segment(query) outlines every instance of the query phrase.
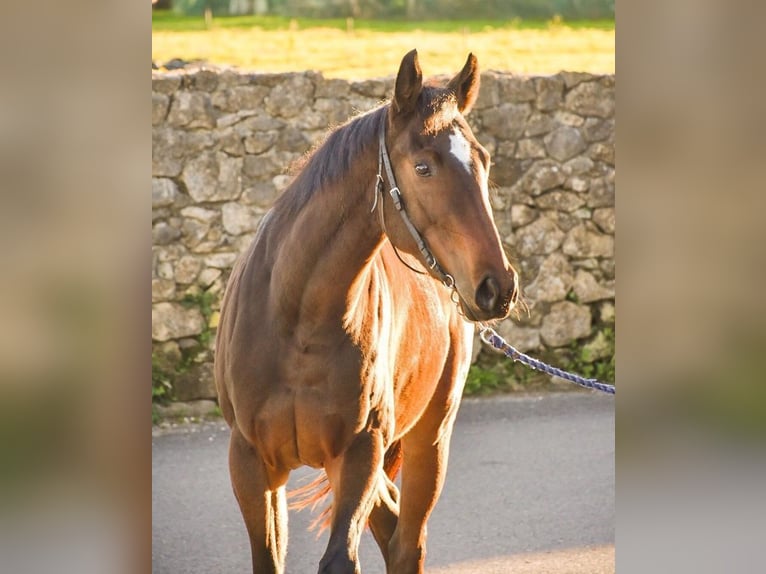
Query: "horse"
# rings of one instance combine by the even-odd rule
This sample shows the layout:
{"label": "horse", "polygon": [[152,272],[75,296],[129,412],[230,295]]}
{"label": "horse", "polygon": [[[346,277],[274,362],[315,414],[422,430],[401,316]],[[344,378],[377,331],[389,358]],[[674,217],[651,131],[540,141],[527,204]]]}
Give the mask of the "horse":
{"label": "horse", "polygon": [[[231,430],[228,461],[232,486],[249,535],[254,573],[282,573],[286,562],[288,513],[286,485],[290,471],[304,465],[323,470],[302,505],[315,502],[331,491],[333,499],[325,517],[331,535],[319,565],[319,573],[359,573],[358,546],[365,527],[369,526],[390,574],[423,572],[426,549],[426,524],[444,485],[450,439],[471,359],[475,322],[491,322],[507,317],[519,297],[518,275],[506,256],[491,211],[488,194],[489,152],[477,141],[464,117],[477,100],[480,80],[476,56],[470,53],[463,69],[444,86],[424,81],[416,49],[401,59],[392,99],[336,128],[306,159],[300,170],[260,222],[251,245],[234,266],[225,291],[216,341],[215,376],[221,411]],[[402,469],[400,488],[393,482]]]}

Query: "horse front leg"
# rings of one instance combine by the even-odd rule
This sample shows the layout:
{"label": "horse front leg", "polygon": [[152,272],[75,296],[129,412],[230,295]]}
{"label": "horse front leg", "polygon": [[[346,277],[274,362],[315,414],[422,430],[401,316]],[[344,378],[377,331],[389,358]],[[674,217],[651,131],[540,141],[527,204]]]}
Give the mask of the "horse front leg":
{"label": "horse front leg", "polygon": [[403,458],[400,513],[396,527],[389,544],[389,559],[387,563],[387,574],[423,574],[426,553],[427,521],[441,493],[446,474],[450,440],[456,409],[448,415],[448,420],[432,420],[426,415],[402,440]]}
{"label": "horse front leg", "polygon": [[377,493],[368,522],[370,529],[383,557],[387,568],[389,564],[389,545],[397,524],[399,513],[399,490],[385,471],[380,471],[378,475]]}
{"label": "horse front leg", "polygon": [[333,505],[331,523],[331,533],[327,548],[319,564],[319,574],[357,574],[361,572],[358,557],[358,548],[361,535],[377,498],[378,474],[382,473],[383,453],[383,439],[379,431],[374,430],[363,432],[355,437],[350,445],[341,455],[326,463],[325,467],[333,492]]}
{"label": "horse front leg", "polygon": [[270,473],[257,450],[244,438],[235,425],[231,434],[229,454],[230,475],[235,496],[238,502],[248,533],[251,547],[253,570],[253,574],[283,574],[287,545],[287,511],[285,487],[289,473]]}

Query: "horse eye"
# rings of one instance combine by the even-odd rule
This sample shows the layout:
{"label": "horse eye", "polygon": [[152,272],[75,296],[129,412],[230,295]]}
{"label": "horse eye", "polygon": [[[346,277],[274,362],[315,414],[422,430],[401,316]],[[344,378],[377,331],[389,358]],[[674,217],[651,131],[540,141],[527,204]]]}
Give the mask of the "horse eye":
{"label": "horse eye", "polygon": [[415,165],[415,170],[417,174],[421,177],[427,177],[431,175],[431,171],[428,165],[424,163],[419,163]]}

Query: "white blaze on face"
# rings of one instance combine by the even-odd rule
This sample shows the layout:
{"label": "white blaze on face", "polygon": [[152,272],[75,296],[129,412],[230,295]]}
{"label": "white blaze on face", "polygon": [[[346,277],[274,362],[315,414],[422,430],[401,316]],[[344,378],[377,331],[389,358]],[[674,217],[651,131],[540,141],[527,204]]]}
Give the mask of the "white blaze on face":
{"label": "white blaze on face", "polygon": [[453,128],[452,132],[449,136],[450,142],[450,152],[465,168],[470,173],[471,171],[471,148],[470,144],[463,134],[456,128]]}

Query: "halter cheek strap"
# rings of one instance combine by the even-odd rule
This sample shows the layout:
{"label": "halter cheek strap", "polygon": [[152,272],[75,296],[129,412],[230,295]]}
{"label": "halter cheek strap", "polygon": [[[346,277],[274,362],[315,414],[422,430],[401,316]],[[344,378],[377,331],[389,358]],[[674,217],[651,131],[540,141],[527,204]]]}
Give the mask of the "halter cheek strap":
{"label": "halter cheek strap", "polygon": [[[374,210],[377,205],[378,195],[383,193],[383,181],[382,172],[384,168],[387,180],[392,187],[389,192],[395,207],[416,244],[427,265],[445,286],[451,289],[455,288],[455,282],[453,277],[444,271],[428,247],[427,243],[412,222],[406,210],[401,193],[397,185],[385,143],[385,122],[381,128],[379,136],[379,163],[376,183]],[[403,264],[413,271],[422,274],[423,272],[413,268],[403,260],[395,246],[392,245],[397,256]],[[388,236],[386,231],[383,206],[381,205],[380,211],[383,230]]]}

